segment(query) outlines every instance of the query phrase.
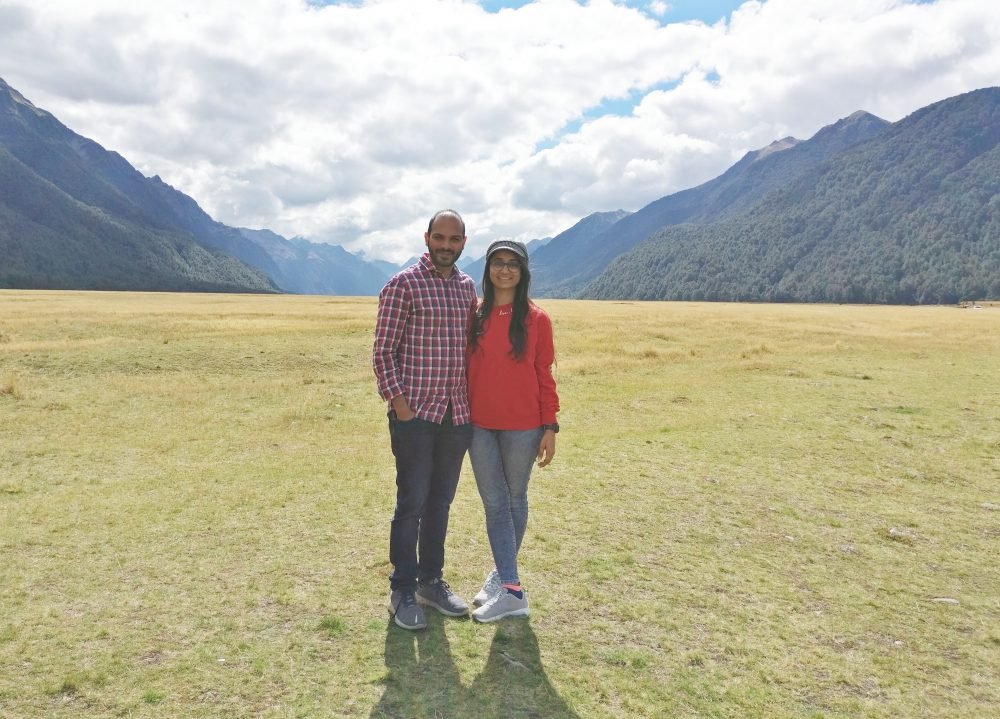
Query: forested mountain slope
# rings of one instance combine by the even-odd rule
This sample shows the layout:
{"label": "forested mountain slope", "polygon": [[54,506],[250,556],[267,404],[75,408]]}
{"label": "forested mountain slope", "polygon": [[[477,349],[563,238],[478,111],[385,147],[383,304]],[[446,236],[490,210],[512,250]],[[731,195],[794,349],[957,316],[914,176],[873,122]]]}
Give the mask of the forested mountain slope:
{"label": "forested mountain slope", "polygon": [[837,155],[773,192],[753,208],[722,222],[666,228],[615,261],[582,294],[590,298],[891,303],[948,303],[1000,294],[1000,88],[986,88],[935,103],[899,121],[878,136]]}
{"label": "forested mountain slope", "polygon": [[259,268],[270,261],[266,254],[234,230],[212,220],[193,200],[155,178],[145,178],[117,153],[109,152],[96,143],[69,130],[52,115],[36,107],[0,79],[0,286],[93,289],[205,290],[270,292],[277,289]]}
{"label": "forested mountain slope", "polygon": [[866,112],[857,112],[822,129],[805,142],[785,137],[760,150],[750,152],[720,176],[699,186],[664,197],[625,217],[603,231],[582,239],[565,240],[555,239],[533,260],[534,280],[537,293],[553,296],[574,296],[601,273],[612,260],[639,244],[661,228],[682,223],[703,223],[716,221],[743,211],[760,201],[775,189],[788,183],[843,150],[878,135],[890,124]]}

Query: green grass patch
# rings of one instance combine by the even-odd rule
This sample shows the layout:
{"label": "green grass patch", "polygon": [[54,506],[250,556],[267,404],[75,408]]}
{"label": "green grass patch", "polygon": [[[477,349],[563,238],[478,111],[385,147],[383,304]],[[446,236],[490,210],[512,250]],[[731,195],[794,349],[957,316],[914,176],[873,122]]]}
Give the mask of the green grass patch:
{"label": "green grass patch", "polygon": [[347,626],[346,622],[338,617],[328,616],[321,619],[319,623],[319,629],[332,637],[340,636],[345,633]]}
{"label": "green grass patch", "polygon": [[167,698],[165,693],[153,690],[149,690],[144,693],[142,697],[143,701],[147,704],[159,704]]}

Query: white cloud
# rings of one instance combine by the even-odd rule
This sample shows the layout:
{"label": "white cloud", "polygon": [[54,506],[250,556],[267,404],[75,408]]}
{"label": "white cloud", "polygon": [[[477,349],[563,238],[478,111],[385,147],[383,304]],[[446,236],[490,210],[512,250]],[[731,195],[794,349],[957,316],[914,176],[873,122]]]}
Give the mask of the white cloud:
{"label": "white cloud", "polygon": [[[474,254],[500,235],[524,239],[555,234],[590,212],[637,208],[661,196],[703,182],[726,169],[744,153],[790,133],[802,138],[860,108],[893,121],[930,102],[997,82],[1000,70],[1000,3],[960,0],[913,4],[897,0],[780,0],[744,3],[727,23],[662,24],[642,11],[610,0],[538,0],[522,7],[489,14],[470,0],[374,0],[321,7],[289,0],[147,0],[5,0],[0,6],[0,77],[77,131],[124,155],[145,174],[159,174],[227,224],[267,227],[287,236],[301,235],[366,250],[368,255],[404,259],[419,249],[427,216],[449,205],[465,213]],[[603,102],[641,98],[628,115],[590,116]],[[644,11],[659,17],[670,9],[666,2],[645,2]]]}
{"label": "white cloud", "polygon": [[662,17],[671,9],[671,5],[661,0],[654,0],[648,4],[648,9],[650,13],[658,17]]}

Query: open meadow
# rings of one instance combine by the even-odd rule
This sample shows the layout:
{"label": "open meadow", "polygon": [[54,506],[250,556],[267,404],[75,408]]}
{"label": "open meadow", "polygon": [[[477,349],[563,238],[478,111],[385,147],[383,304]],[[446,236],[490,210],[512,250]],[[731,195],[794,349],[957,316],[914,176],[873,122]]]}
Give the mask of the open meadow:
{"label": "open meadow", "polygon": [[[395,486],[384,409],[369,364],[376,298],[1,291],[0,296],[0,717],[456,717],[542,719],[565,717],[989,717],[1000,703],[1000,308],[830,306],[540,301],[555,323],[562,429],[554,463],[532,476],[531,514],[521,562],[533,616],[485,626],[430,614],[427,630],[410,634],[390,624],[386,610],[387,540]],[[471,599],[490,563],[480,501],[467,461],[452,514],[445,576],[459,594]]]}

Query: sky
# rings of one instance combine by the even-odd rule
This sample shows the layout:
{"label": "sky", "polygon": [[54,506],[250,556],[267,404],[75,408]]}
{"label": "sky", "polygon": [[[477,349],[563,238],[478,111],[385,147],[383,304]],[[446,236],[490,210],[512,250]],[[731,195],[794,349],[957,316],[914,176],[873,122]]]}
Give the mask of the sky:
{"label": "sky", "polygon": [[0,77],[73,130],[120,154],[146,176],[158,175],[224,223],[340,245],[369,257],[399,262],[421,251],[427,222],[435,210],[452,207],[464,215],[469,238],[466,253],[478,257],[495,238],[531,239],[555,235],[595,211],[637,210],[655,199],[708,181],[753,150],[789,135],[803,139],[860,109],[893,122],[928,104],[981,87],[1000,85],[1000,3],[989,0],[686,0],[539,0],[504,2],[493,0],[170,0],[0,0]]}

